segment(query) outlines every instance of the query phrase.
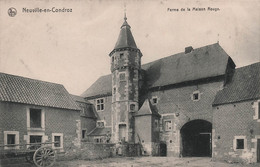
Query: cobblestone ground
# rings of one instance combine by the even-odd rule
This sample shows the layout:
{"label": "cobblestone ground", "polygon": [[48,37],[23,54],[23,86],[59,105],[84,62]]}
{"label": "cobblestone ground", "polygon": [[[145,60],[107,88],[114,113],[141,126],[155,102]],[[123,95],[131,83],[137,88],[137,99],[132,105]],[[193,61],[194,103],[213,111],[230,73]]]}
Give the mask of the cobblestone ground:
{"label": "cobblestone ground", "polygon": [[[258,167],[260,166],[259,162],[258,164],[253,164],[245,165],[236,163],[232,164],[227,163],[223,162],[212,162],[210,158],[184,158],[162,157],[134,157],[136,158],[128,157],[122,157],[118,158],[107,158],[109,159],[87,161],[83,160],[63,161],[59,161],[55,163],[54,167],[160,167],[213,167]],[[24,162],[24,163],[13,164],[9,165],[3,165],[3,167],[34,167],[34,165],[29,164]]]}

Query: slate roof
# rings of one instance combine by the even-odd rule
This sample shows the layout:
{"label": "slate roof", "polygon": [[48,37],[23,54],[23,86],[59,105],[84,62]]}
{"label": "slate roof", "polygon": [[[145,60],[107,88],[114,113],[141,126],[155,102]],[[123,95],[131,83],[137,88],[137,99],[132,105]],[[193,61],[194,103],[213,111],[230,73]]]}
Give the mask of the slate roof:
{"label": "slate roof", "polygon": [[100,96],[112,95],[112,75],[110,74],[108,75],[102,76],[95,82],[84,92],[80,95],[83,97],[90,97],[99,95]]}
{"label": "slate roof", "polygon": [[14,102],[28,104],[51,107],[60,108],[66,109],[79,110],[75,102],[67,91],[63,85],[59,84],[42,81],[13,75],[2,73],[0,73],[0,101],[10,102]]}
{"label": "slate roof", "polygon": [[92,104],[88,101],[82,97],[81,96],[73,95],[71,93],[71,97],[77,102],[79,108],[81,108],[80,103],[83,103],[87,105],[85,105],[86,109],[84,115],[80,115],[82,116],[86,116],[85,117],[97,119],[97,115],[94,108],[93,104]]}
{"label": "slate roof", "polygon": [[[163,86],[201,79],[211,77],[219,76],[225,74],[227,66],[229,60],[233,62],[231,58],[227,54],[218,43],[214,44],[195,49],[191,52],[186,54],[184,52],[180,53],[167,57],[142,65],[142,69],[146,71],[145,74],[146,83],[148,88]],[[112,74],[100,77],[95,83],[82,94],[83,97],[110,95],[112,94]]]}
{"label": "slate roof", "polygon": [[114,48],[115,49],[124,48],[129,47],[137,49],[137,47],[133,36],[130,29],[131,28],[127,22],[125,17],[125,20],[122,26],[121,27],[121,28],[118,39]]}
{"label": "slate roof", "polygon": [[146,99],[143,104],[141,108],[139,110],[135,115],[136,116],[152,115],[154,115],[160,117],[160,115],[156,109],[156,108],[151,105],[149,100],[147,99]]}
{"label": "slate roof", "polygon": [[84,97],[76,95],[70,94],[71,96],[74,100],[74,101],[88,104],[91,104],[88,100],[84,99]]}
{"label": "slate roof", "polygon": [[230,82],[226,85],[225,85],[224,89],[219,91],[217,94],[213,103],[213,105],[218,105],[230,103],[243,101],[255,99],[259,99],[260,97],[260,62],[247,66],[236,69],[232,78]]}
{"label": "slate roof", "polygon": [[191,52],[186,54],[184,52],[180,53],[143,65],[142,69],[146,70],[146,80],[149,88],[154,87],[164,86],[172,84],[182,83],[183,82],[196,80],[211,77],[219,76],[225,74],[227,66],[228,59],[231,59],[218,43],[214,44],[195,49]]}
{"label": "slate roof", "polygon": [[96,128],[87,135],[90,136],[106,136],[107,134],[111,134],[111,128],[109,127],[105,127],[103,128]]}

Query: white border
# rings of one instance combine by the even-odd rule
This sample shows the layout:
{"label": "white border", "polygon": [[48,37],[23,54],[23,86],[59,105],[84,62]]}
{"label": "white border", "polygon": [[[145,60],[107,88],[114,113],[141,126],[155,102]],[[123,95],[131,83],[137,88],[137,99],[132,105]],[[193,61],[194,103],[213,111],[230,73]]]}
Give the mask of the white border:
{"label": "white border", "polygon": [[[7,135],[10,134],[15,135],[15,144],[19,144],[19,131],[4,131],[4,145],[8,145],[7,142]],[[7,146],[5,146],[4,149],[18,149],[21,147],[17,146],[11,147]]]}

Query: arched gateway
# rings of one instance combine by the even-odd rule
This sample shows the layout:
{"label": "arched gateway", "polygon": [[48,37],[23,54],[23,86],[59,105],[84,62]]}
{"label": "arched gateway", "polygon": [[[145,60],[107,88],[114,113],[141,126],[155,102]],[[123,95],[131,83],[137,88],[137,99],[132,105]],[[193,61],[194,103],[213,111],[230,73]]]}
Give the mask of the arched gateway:
{"label": "arched gateway", "polygon": [[182,127],[180,132],[181,134],[181,143],[182,141],[181,148],[181,152],[182,156],[186,156],[205,157],[211,157],[211,151],[212,153],[211,146],[211,141],[212,125],[210,122],[203,120],[194,120],[187,123]]}

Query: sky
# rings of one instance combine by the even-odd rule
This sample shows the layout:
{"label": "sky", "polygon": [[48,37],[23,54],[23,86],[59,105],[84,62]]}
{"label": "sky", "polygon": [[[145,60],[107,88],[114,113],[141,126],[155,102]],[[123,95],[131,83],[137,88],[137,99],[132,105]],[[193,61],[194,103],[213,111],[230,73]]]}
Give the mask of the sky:
{"label": "sky", "polygon": [[[124,12],[126,9],[127,20],[131,27],[131,30],[138,48],[140,49],[143,55],[142,60],[143,64],[184,51],[185,47],[190,46],[197,48],[212,44],[218,42],[221,46],[233,60],[238,67],[245,66],[260,61],[260,0],[247,1],[243,0],[234,1],[198,0],[191,1],[169,0],[105,0],[58,0],[54,1],[48,0],[0,0],[0,72],[51,82],[62,84],[71,94],[80,95],[96,81],[100,76],[110,74],[110,60],[109,53],[113,50],[119,34],[121,26],[124,20]],[[72,9],[72,12],[49,12],[45,13],[33,12],[26,12],[22,9],[35,9],[33,8],[50,9]],[[13,17],[8,16],[8,9],[12,7],[17,10],[17,14]],[[217,8],[217,11],[209,11],[208,7],[213,8]],[[192,8],[201,8],[199,11]],[[181,11],[182,7],[185,11]],[[190,11],[186,11],[189,7]]]}

